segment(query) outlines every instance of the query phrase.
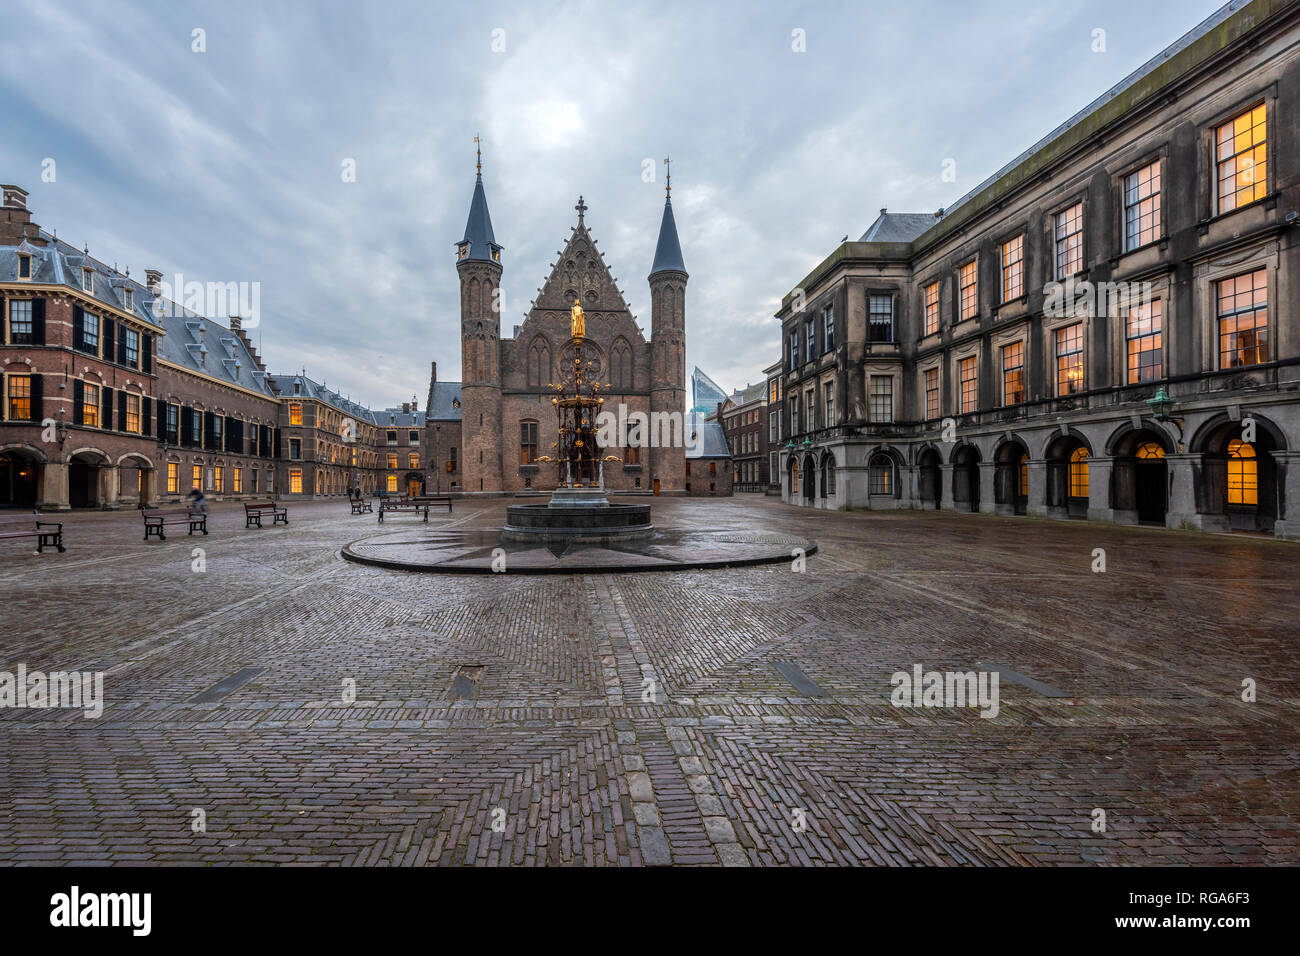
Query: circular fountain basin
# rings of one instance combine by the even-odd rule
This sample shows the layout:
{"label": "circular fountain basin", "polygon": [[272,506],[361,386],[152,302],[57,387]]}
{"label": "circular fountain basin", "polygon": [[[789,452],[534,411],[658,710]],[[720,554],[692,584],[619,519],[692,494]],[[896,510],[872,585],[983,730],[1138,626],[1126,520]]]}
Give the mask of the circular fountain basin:
{"label": "circular fountain basin", "polygon": [[654,526],[651,522],[651,506],[647,504],[618,504],[602,503],[597,505],[557,507],[553,504],[525,504],[508,506],[506,523],[501,532],[502,540],[514,543],[584,542],[611,543],[635,541],[654,536]]}

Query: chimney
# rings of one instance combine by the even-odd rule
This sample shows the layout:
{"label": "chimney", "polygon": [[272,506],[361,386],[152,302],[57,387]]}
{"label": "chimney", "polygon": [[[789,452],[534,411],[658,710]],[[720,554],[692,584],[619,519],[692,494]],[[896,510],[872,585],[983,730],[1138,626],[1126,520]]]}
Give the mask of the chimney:
{"label": "chimney", "polygon": [[3,205],[0,209],[4,216],[0,220],[0,243],[17,245],[26,240],[34,245],[43,246],[47,244],[46,240],[40,237],[38,225],[31,221],[31,214],[27,207],[27,191],[17,185],[6,184],[0,185],[3,195]]}
{"label": "chimney", "polygon": [[935,216],[936,220],[939,220],[943,218],[945,214],[945,210],[941,207],[936,211]]}
{"label": "chimney", "polygon": [[[146,269],[145,272],[147,288],[156,295],[160,294],[160,289],[162,277],[162,272],[155,269]],[[178,290],[177,294],[179,297],[180,293]]]}
{"label": "chimney", "polygon": [[411,411],[411,407],[409,402],[404,402],[402,405],[402,409],[404,414],[409,414]]}
{"label": "chimney", "polygon": [[242,331],[242,321],[240,316],[236,315],[231,315],[229,318],[229,327],[232,332],[238,333]]}
{"label": "chimney", "polygon": [[436,368],[436,360],[431,363],[431,384],[437,381]]}

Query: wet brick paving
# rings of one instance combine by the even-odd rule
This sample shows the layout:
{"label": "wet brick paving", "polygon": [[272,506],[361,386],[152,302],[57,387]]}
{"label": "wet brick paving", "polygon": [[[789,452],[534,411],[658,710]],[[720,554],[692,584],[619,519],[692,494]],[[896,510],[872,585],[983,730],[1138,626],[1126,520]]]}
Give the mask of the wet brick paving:
{"label": "wet brick paving", "polygon": [[[789,564],[718,570],[561,576],[446,576],[390,571],[342,561],[340,547],[379,530],[372,516],[351,516],[343,500],[290,505],[290,526],[244,531],[239,505],[215,504],[207,538],[177,534],[145,544],[136,513],[79,513],[66,517],[67,554],[32,555],[21,542],[0,542],[0,670],[104,670],[106,707],[99,720],[68,710],[0,709],[0,863],[459,865],[1217,864],[1300,863],[1300,547],[1262,537],[1203,535],[1031,519],[925,513],[812,513],[753,495],[733,499],[656,501],[655,524],[686,529],[761,530],[812,537],[822,548],[799,574]],[[936,671],[999,670],[1000,713],[988,720],[969,708],[894,708],[889,675],[917,664]],[[472,531],[501,525],[506,502],[462,502],[430,525]],[[1092,573],[1094,548],[1106,549],[1107,571]],[[1258,700],[1241,701],[1245,678],[1256,681]],[[1106,810],[1106,832],[1093,832],[1093,809]]]}

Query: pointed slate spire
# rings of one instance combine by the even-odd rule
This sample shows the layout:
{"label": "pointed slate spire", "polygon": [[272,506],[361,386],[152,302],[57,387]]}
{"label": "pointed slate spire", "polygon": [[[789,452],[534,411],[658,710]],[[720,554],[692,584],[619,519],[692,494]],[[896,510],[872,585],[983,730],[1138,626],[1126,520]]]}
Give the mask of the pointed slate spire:
{"label": "pointed slate spire", "polygon": [[499,263],[502,247],[495,241],[481,173],[481,152],[477,166],[476,184],[472,199],[464,237],[458,244],[458,260],[481,260]]}
{"label": "pointed slate spire", "polygon": [[653,264],[650,275],[668,271],[686,272],[671,205],[671,184],[669,159],[665,159],[665,166],[669,171],[666,184],[666,201]]}

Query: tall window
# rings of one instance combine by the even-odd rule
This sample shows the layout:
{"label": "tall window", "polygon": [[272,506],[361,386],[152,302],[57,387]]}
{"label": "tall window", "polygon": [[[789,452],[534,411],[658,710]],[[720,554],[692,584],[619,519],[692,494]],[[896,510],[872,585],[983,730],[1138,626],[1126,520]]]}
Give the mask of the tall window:
{"label": "tall window", "polygon": [[789,396],[789,419],[791,422],[791,432],[794,433],[798,426],[800,420],[798,413],[798,397],[797,393]]}
{"label": "tall window", "polygon": [[939,282],[935,281],[924,287],[923,293],[924,299],[924,335],[931,335],[939,330]]}
{"label": "tall window", "polygon": [[224,493],[224,466],[216,465],[214,471],[214,478],[213,489],[217,494]]}
{"label": "tall window", "polygon": [[1070,456],[1068,466],[1069,496],[1076,498],[1087,498],[1089,493],[1088,453],[1086,447],[1078,446]]}
{"label": "tall window", "polygon": [[869,295],[869,342],[890,342],[894,341],[893,330],[893,295]]}
{"label": "tall window", "polygon": [[388,430],[386,433],[386,445],[397,445],[397,430]]}
{"label": "tall window", "polygon": [[31,300],[11,300],[9,310],[9,328],[11,344],[33,344],[33,304]]}
{"label": "tall window", "polygon": [[978,310],[977,263],[975,259],[959,267],[958,278],[960,310],[959,315],[962,321],[976,316]]}
{"label": "tall window", "polygon": [[242,492],[242,466],[234,466],[232,473],[232,492],[237,494]]}
{"label": "tall window", "polygon": [[977,357],[968,357],[960,360],[958,364],[960,391],[960,413],[965,414],[975,412],[978,407]]}
{"label": "tall window", "polygon": [[289,438],[289,456],[290,460],[301,460],[302,456],[301,448],[302,444],[300,438]]}
{"label": "tall window", "polygon": [[1154,241],[1160,237],[1161,193],[1160,163],[1158,160],[1124,177],[1124,188],[1125,251],[1129,251]]}
{"label": "tall window", "polygon": [[628,465],[639,465],[639,454],[641,442],[641,427],[639,422],[628,422],[626,428],[624,447],[624,463]]}
{"label": "tall window", "polygon": [[139,332],[129,329],[123,329],[123,342],[125,354],[126,364],[132,367],[138,367],[139,353]]}
{"label": "tall window", "polygon": [[1057,396],[1072,394],[1084,390],[1083,323],[1077,323],[1056,331],[1057,387]]}
{"label": "tall window", "polygon": [[1019,460],[1018,473],[1018,495],[1022,497],[1027,497],[1029,481],[1028,466],[1029,459],[1027,454],[1023,454]]}
{"label": "tall window", "polygon": [[887,456],[880,453],[872,457],[869,466],[869,495],[889,495],[893,493],[893,461]]}
{"label": "tall window", "polygon": [[[289,477],[290,493],[297,494],[302,494],[303,480],[302,470],[294,468],[289,470]],[[388,490],[396,490],[395,485]]]}
{"label": "tall window", "polygon": [[940,417],[940,398],[939,369],[934,368],[924,371],[925,409],[925,415],[927,419],[934,419]]}
{"label": "tall window", "polygon": [[166,484],[166,489],[169,494],[179,494],[179,464],[174,462],[167,463]]}
{"label": "tall window", "polygon": [[1003,380],[1003,404],[1009,406],[1019,404],[1025,401],[1024,376],[1024,342],[1016,342],[1002,347]]}
{"label": "tall window", "polygon": [[420,465],[420,457],[418,453],[410,453],[408,456],[408,469],[419,469]]}
{"label": "tall window", "polygon": [[1056,279],[1061,280],[1083,271],[1083,208],[1082,203],[1078,203],[1055,215],[1055,249]]}
{"label": "tall window", "polygon": [[27,375],[12,375],[7,377],[7,418],[11,420],[29,421],[33,420],[32,407],[31,376]]}
{"label": "tall window", "polygon": [[1162,368],[1162,300],[1156,300],[1129,308],[1126,319],[1127,363],[1128,370],[1127,383],[1134,384],[1158,380],[1163,377]]}
{"label": "tall window", "polygon": [[1255,449],[1251,444],[1235,439],[1228,444],[1227,483],[1228,505],[1256,506],[1258,502],[1257,461]]}
{"label": "tall window", "polygon": [[[835,413],[834,386],[828,383],[823,386],[825,419],[824,417],[824,423],[826,427],[831,427],[835,422]],[[750,440],[758,437],[751,433]]]}
{"label": "tall window", "polygon": [[893,421],[893,395],[892,391],[893,381],[892,376],[870,376],[870,398],[869,407],[870,421],[876,423],[889,423]]}
{"label": "tall window", "polygon": [[90,292],[93,294],[93,270],[88,268],[82,269],[82,285],[83,291]]}
{"label": "tall window", "polygon": [[810,319],[806,324],[806,356],[810,361],[816,354],[816,338],[815,323]]}
{"label": "tall window", "polygon": [[810,388],[806,392],[805,398],[806,422],[806,427],[808,431],[812,431],[816,428],[815,415],[816,410],[815,393],[814,389]]}
{"label": "tall window", "polygon": [[1024,237],[1022,233],[1001,245],[1002,302],[1007,302],[1024,295],[1023,266],[1023,253]]}
{"label": "tall window", "polygon": [[180,406],[172,404],[167,404],[165,415],[165,433],[164,438],[165,442],[175,445],[179,443],[179,422]]}
{"label": "tall window", "polygon": [[834,305],[828,305],[824,311],[824,322],[825,350],[829,351],[834,348],[835,324]]}
{"label": "tall window", "polygon": [[1261,104],[1240,114],[1216,130],[1215,148],[1218,212],[1224,213],[1264,197],[1266,193],[1266,151],[1267,147],[1266,126],[1266,106]]}
{"label": "tall window", "polygon": [[[84,383],[82,391],[82,423],[89,426],[98,426],[100,411],[100,387],[89,383]],[[105,423],[106,428],[109,423]]]}
{"label": "tall window", "polygon": [[18,273],[18,278],[23,279],[30,279],[32,275],[31,256],[24,254],[19,254],[18,259],[19,268]]}
{"label": "tall window", "polygon": [[202,467],[198,464],[194,464],[192,467],[192,480],[191,489],[201,489],[202,485]]}
{"label": "tall window", "polygon": [[301,426],[303,421],[302,410],[302,405],[298,403],[291,403],[289,406],[289,425]]}
{"label": "tall window", "polygon": [[408,431],[408,445],[419,445],[419,431],[414,429]]}
{"label": "tall window", "polygon": [[537,433],[538,423],[534,421],[522,421],[521,426],[521,464],[531,464],[537,456]]}
{"label": "tall window", "polygon": [[141,433],[141,396],[133,393],[123,393],[126,411],[126,431],[137,434]]}
{"label": "tall window", "polygon": [[799,364],[798,345],[798,335],[797,331],[792,331],[789,335],[789,370],[795,370]]}
{"label": "tall window", "polygon": [[1266,270],[1260,269],[1253,272],[1217,282],[1217,307],[1219,330],[1220,369],[1258,364],[1269,360],[1268,339],[1267,279]]}
{"label": "tall window", "polygon": [[389,469],[396,469],[398,466],[398,457],[396,453],[388,453],[386,457],[386,467]]}
{"label": "tall window", "polygon": [[[89,312],[82,312],[82,328],[81,332],[82,346],[81,350],[93,355],[97,355],[99,348],[99,317]],[[111,360],[113,356],[104,356]]]}

